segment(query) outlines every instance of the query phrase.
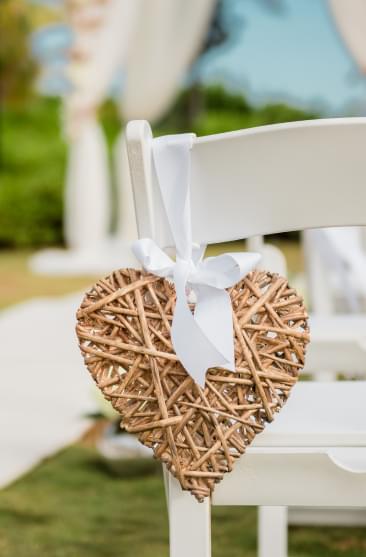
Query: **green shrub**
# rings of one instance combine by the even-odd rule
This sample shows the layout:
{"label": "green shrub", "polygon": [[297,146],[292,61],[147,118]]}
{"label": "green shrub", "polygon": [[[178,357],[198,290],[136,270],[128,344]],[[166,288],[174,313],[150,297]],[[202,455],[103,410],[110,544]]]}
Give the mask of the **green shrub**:
{"label": "green shrub", "polygon": [[59,127],[59,105],[56,101],[44,100],[35,100],[25,108],[9,108],[2,113],[1,175],[0,196],[0,246],[13,247],[21,247],[60,244],[62,240],[62,189],[65,158],[65,146],[62,140]]}
{"label": "green shrub", "polygon": [[19,102],[26,98],[31,89],[36,69],[36,65],[31,56],[28,40],[29,34],[32,29],[32,13],[34,10],[23,0],[2,0],[1,5],[0,32],[1,37],[0,48],[0,73],[1,77],[0,86],[0,102]]}
{"label": "green shrub", "polygon": [[224,132],[256,126],[316,118],[316,114],[308,112],[283,104],[270,104],[258,107],[250,105],[243,95],[228,91],[220,85],[212,85],[208,86],[197,85],[181,93],[169,113],[161,122],[159,128],[165,133],[192,131],[198,135],[205,135]]}

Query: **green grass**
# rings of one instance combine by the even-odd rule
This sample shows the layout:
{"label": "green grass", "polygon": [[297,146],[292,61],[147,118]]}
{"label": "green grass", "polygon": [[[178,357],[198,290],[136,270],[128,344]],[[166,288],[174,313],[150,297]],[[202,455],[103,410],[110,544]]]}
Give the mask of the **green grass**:
{"label": "green grass", "polygon": [[[44,276],[32,274],[29,268],[28,260],[32,253],[28,250],[0,250],[0,280],[1,284],[0,295],[0,310],[13,304],[38,296],[56,296],[87,289],[97,277],[70,277]],[[281,240],[271,241],[283,250],[286,256],[291,273],[299,273],[303,268],[301,249],[296,242]],[[211,256],[228,251],[240,251],[245,249],[245,241],[233,242],[209,246],[207,255]]]}
{"label": "green grass", "polygon": [[[94,449],[79,445],[68,449],[44,463],[28,475],[0,493],[0,557],[168,557],[168,529],[162,478],[159,474],[149,476],[117,478],[106,469]],[[290,557],[364,557],[366,553],[366,532],[360,528],[303,528],[297,527],[290,530]],[[213,509],[213,557],[256,557],[256,508],[222,507]]]}
{"label": "green grass", "polygon": [[93,277],[72,277],[42,276],[32,274],[29,268],[28,262],[31,252],[18,250],[14,251],[7,250],[5,251],[0,251],[0,310],[13,304],[38,296],[57,296],[80,290],[84,290],[90,286],[94,281]]}

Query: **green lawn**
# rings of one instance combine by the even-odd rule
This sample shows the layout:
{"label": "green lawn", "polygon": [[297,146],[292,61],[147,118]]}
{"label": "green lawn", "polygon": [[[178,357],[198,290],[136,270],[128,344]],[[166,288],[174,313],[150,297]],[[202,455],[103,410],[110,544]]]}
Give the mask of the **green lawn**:
{"label": "green lawn", "polygon": [[11,305],[34,297],[43,296],[57,296],[80,290],[86,290],[94,281],[94,277],[64,277],[35,275],[29,270],[28,260],[31,255],[31,251],[13,250],[0,250],[0,310]]}
{"label": "green lawn", "polygon": [[[80,290],[86,290],[98,277],[70,277],[44,276],[32,274],[29,268],[28,261],[32,253],[28,250],[0,250],[0,310],[8,306],[36,296],[57,296]],[[280,247],[285,253],[290,271],[296,273],[302,270],[303,266],[302,256],[299,244],[295,242],[278,239],[274,243]],[[239,251],[246,248],[244,242],[240,241],[208,247],[208,256],[216,255],[225,251]]]}
{"label": "green lawn", "polygon": [[[159,474],[142,477],[117,478],[108,471],[93,448],[78,445],[64,451],[54,458],[50,459],[24,478],[1,492],[0,497],[0,557],[168,557],[168,530],[162,479]],[[366,557],[366,532],[359,528],[303,528],[297,527],[290,530],[290,557]],[[256,557],[256,510],[252,508],[221,507],[213,509],[213,557]]]}

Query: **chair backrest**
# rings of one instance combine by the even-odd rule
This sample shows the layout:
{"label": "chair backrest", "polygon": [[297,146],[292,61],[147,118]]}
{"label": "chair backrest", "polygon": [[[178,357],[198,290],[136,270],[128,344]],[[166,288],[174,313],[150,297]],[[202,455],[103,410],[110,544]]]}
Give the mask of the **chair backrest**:
{"label": "chair backrest", "polygon": [[[207,244],[266,234],[320,227],[366,225],[366,117],[316,120],[267,126],[196,138],[191,151],[191,200],[193,241]],[[132,121],[127,126],[126,137],[135,201],[139,237],[150,236],[163,248],[173,245],[161,201],[152,164],[152,135],[150,125],[145,121]]]}

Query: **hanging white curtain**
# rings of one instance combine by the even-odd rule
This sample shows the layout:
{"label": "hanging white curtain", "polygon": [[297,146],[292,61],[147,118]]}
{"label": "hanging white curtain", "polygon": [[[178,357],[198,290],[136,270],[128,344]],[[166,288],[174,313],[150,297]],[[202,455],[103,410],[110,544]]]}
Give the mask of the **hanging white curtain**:
{"label": "hanging white curtain", "polygon": [[[134,119],[146,119],[153,122],[160,118],[167,110],[176,97],[189,66],[197,54],[206,36],[217,0],[141,0],[139,14],[126,65],[126,81],[120,101],[120,111],[125,122]],[[119,198],[118,237],[124,242],[128,242],[137,236],[129,175],[126,163],[124,136],[122,132],[115,149]]]}
{"label": "hanging white curtain", "polygon": [[329,2],[333,16],[343,40],[362,72],[366,74],[366,0],[329,0]]}
{"label": "hanging white curtain", "polygon": [[215,0],[148,0],[142,0],[140,16],[128,59],[126,69],[127,78],[121,100],[123,116],[127,119],[143,118],[152,122],[162,116],[174,99],[182,84],[182,80],[190,64],[199,50],[206,35],[215,4]]}
{"label": "hanging white curtain", "polygon": [[[69,76],[75,87],[73,93],[66,99],[67,129],[70,140],[69,161],[65,209],[65,235],[69,246],[92,251],[94,246],[102,244],[108,234],[110,181],[107,166],[108,162],[102,131],[96,120],[96,109],[105,96],[117,69],[123,68],[125,75],[121,104],[121,111],[124,119],[144,118],[153,121],[160,117],[174,100],[187,70],[204,40],[216,0],[119,0],[110,0],[106,3],[93,2],[83,4],[77,3],[71,23],[75,31],[74,59],[69,68]],[[137,235],[124,136],[123,131],[115,147],[116,168],[118,192],[118,236],[120,243],[127,244]]]}
{"label": "hanging white curtain", "polygon": [[103,133],[93,114],[83,124],[75,139],[71,139],[69,145],[69,155],[66,179],[64,224],[66,244],[72,249],[92,252],[100,248],[108,230],[109,224],[109,183],[108,156]]}
{"label": "hanging white curtain", "polygon": [[65,209],[64,226],[67,245],[72,248],[90,252],[96,251],[105,241],[108,235],[110,220],[110,182],[107,149],[103,131],[97,120],[96,111],[105,96],[118,67],[122,65],[127,55],[136,16],[138,12],[139,0],[110,0],[106,3],[94,2],[77,5],[71,16],[71,21],[75,34],[75,42],[68,74],[73,86],[73,91],[65,101],[66,111],[66,133],[69,139],[69,152],[65,198]]}

